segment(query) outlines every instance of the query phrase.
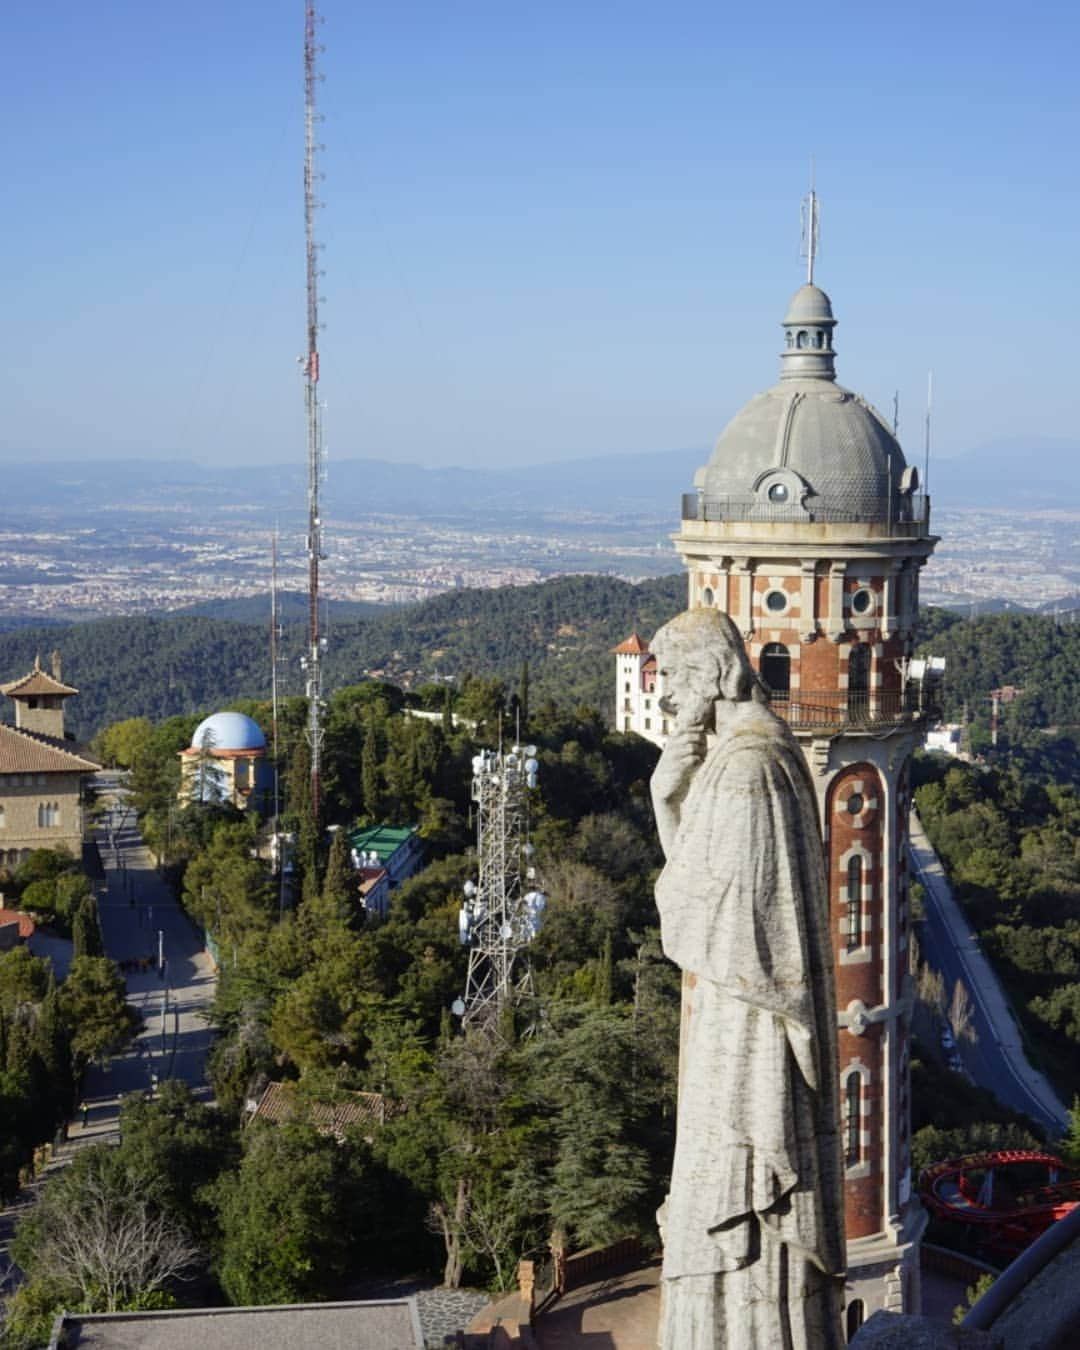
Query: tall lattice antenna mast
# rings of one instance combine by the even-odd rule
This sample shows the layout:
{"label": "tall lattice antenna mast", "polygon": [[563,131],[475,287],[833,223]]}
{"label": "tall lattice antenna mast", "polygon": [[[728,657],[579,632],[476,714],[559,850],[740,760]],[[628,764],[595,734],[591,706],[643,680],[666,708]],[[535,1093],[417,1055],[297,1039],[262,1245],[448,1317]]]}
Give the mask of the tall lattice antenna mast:
{"label": "tall lattice antenna mast", "polygon": [[308,488],[309,629],[306,662],[308,709],[307,738],[310,746],[312,815],[317,828],[320,819],[323,733],[322,716],[322,658],[325,641],[320,631],[319,579],[320,563],[324,559],[319,491],[323,467],[321,412],[318,395],[319,368],[318,267],[319,246],[316,240],[316,213],[318,209],[316,156],[319,146],[316,139],[316,92],[318,82],[316,28],[320,20],[313,5],[306,0],[304,55],[305,87],[305,138],[304,189],[307,297],[307,348],[303,363],[307,432]]}
{"label": "tall lattice antenna mast", "polygon": [[539,930],[547,898],[536,886],[528,824],[528,793],[536,787],[538,768],[535,746],[515,745],[508,751],[483,750],[473,758],[472,800],[476,805],[478,875],[466,882],[459,920],[461,942],[470,948],[464,995],[453,1002],[452,1011],[462,1019],[465,1030],[475,1029],[491,1037],[499,1037],[502,1012],[533,992],[526,949]]}

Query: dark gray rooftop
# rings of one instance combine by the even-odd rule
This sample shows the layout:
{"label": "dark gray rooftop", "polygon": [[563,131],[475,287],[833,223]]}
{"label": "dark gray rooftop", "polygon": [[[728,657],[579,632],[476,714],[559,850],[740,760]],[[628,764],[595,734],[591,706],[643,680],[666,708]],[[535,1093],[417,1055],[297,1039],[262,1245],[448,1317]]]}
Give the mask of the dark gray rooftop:
{"label": "dark gray rooftop", "polygon": [[397,1300],[92,1315],[66,1314],[55,1325],[51,1347],[103,1350],[249,1350],[293,1350],[314,1345],[323,1350],[422,1350],[423,1340],[415,1298]]}

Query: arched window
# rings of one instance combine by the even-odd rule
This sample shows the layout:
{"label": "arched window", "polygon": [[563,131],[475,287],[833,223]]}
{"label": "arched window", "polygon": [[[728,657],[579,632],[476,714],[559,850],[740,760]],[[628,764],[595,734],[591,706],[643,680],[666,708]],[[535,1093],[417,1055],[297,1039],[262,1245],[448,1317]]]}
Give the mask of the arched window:
{"label": "arched window", "polygon": [[870,679],[870,647],[866,644],[859,643],[851,645],[848,663],[848,707],[850,716],[856,719],[864,718],[868,710]]}
{"label": "arched window", "polygon": [[786,345],[790,350],[794,345],[794,336],[789,330],[786,334]]}
{"label": "arched window", "polygon": [[862,1086],[861,1078],[858,1072],[854,1071],[847,1076],[844,1095],[844,1149],[846,1166],[858,1165],[861,1157],[861,1108]]}
{"label": "arched window", "polygon": [[788,697],[790,690],[790,653],[782,643],[770,643],[765,646],[762,652],[760,667],[760,674],[771,693],[775,696]]}
{"label": "arched window", "polygon": [[815,347],[821,350],[824,346],[824,333],[821,329],[815,331]]}
{"label": "arched window", "polygon": [[855,950],[861,943],[862,925],[863,859],[857,854],[849,860],[847,870],[847,906],[845,937],[847,951]]}
{"label": "arched window", "polygon": [[798,349],[806,349],[809,344],[809,336],[808,332],[804,330],[799,330],[797,337],[797,345]]}
{"label": "arched window", "polygon": [[863,1324],[865,1313],[863,1301],[856,1299],[847,1305],[846,1314],[846,1339],[850,1341]]}

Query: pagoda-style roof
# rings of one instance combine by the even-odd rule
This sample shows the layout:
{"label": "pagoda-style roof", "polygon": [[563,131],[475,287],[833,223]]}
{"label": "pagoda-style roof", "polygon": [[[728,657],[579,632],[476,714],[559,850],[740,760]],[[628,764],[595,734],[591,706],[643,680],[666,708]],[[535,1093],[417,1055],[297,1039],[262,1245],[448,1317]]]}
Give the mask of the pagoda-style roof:
{"label": "pagoda-style roof", "polygon": [[649,643],[634,632],[625,640],[613,649],[613,654],[621,654],[642,655],[649,652]]}
{"label": "pagoda-style roof", "polygon": [[12,698],[19,698],[49,695],[66,697],[78,694],[77,688],[65,684],[41,668],[40,657],[35,659],[34,669],[19,679],[0,686],[0,692]]}
{"label": "pagoda-style roof", "polygon": [[94,773],[100,770],[100,765],[65,748],[54,738],[28,732],[0,723],[0,774],[27,773]]}

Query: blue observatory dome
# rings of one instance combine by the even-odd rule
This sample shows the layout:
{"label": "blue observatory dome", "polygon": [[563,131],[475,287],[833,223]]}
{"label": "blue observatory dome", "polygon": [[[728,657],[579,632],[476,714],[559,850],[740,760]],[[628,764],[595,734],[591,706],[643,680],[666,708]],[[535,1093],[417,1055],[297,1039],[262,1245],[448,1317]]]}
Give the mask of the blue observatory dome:
{"label": "blue observatory dome", "polygon": [[217,752],[266,750],[266,741],[263,731],[253,719],[239,712],[225,711],[216,713],[204,719],[193,733],[191,749],[202,750],[208,735],[210,750]]}

